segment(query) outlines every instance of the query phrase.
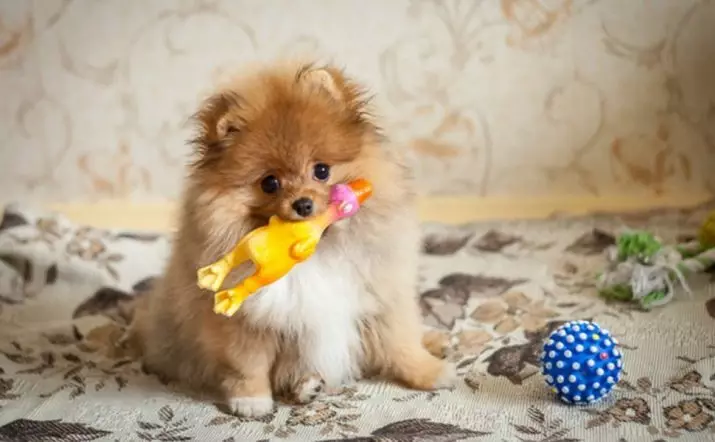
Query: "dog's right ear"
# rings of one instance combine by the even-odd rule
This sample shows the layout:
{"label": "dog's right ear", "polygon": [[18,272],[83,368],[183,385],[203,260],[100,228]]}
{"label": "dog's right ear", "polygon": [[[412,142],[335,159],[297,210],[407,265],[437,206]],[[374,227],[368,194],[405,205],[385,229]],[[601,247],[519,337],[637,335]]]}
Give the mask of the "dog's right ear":
{"label": "dog's right ear", "polygon": [[227,136],[241,131],[244,123],[236,114],[241,107],[242,101],[239,95],[228,92],[220,92],[206,99],[201,105],[199,110],[193,117],[196,127],[197,133],[192,142],[201,158],[223,149]]}

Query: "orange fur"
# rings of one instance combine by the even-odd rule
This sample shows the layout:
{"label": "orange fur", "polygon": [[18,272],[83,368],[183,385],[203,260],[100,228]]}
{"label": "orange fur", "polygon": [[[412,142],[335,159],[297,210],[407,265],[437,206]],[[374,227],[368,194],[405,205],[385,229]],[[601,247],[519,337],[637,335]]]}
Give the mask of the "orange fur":
{"label": "orange fur", "polygon": [[[449,386],[453,379],[453,368],[429,353],[422,343],[422,325],[416,298],[416,278],[419,237],[409,174],[400,156],[383,140],[360,87],[333,67],[293,64],[265,68],[224,85],[203,104],[197,115],[196,159],[190,168],[174,248],[162,281],[135,315],[134,333],[142,348],[146,368],[163,376],[202,387],[217,388],[238,415],[260,415],[270,411],[273,396],[281,394],[300,403],[311,399],[323,385],[376,374],[420,390]],[[293,220],[291,202],[300,197],[312,198],[318,211],[325,209],[330,185],[361,177],[373,182],[374,194],[356,216],[330,227],[309,265],[332,267],[324,269],[325,284],[316,279],[311,266],[294,269],[283,286],[256,293],[232,319],[212,313],[212,294],[196,287],[195,270],[212,262],[231,249],[238,239],[274,214]],[[315,318],[308,305],[322,306],[322,301],[330,301],[348,320],[329,330],[322,328],[330,318]],[[275,194],[264,194],[259,183],[269,173],[279,178],[282,188]],[[311,169],[318,161],[331,166],[331,176],[325,183],[313,178]],[[285,302],[273,302],[272,298],[287,300],[297,308],[287,313]],[[238,270],[223,286],[230,287],[241,276]],[[334,354],[340,356],[334,367],[323,362]],[[335,347],[344,337],[347,349]],[[340,285],[343,278],[356,284]],[[358,344],[350,348],[353,333]]]}

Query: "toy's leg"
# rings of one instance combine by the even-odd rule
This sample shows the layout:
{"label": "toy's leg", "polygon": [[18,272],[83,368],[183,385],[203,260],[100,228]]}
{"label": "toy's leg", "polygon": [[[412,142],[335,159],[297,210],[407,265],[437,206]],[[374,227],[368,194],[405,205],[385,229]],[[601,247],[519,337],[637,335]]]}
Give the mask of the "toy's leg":
{"label": "toy's leg", "polygon": [[260,269],[244,280],[234,288],[222,291],[215,294],[215,301],[214,312],[228,316],[233,316],[238,310],[243,302],[251,295],[263,286],[263,279]]}
{"label": "toy's leg", "polygon": [[219,260],[214,263],[202,268],[198,270],[198,283],[199,287],[216,292],[221,288],[225,279],[232,270],[239,264],[250,259],[247,248],[242,244],[240,244]]}
{"label": "toy's leg", "polygon": [[237,287],[219,292],[214,295],[214,311],[215,313],[224,315],[229,317],[234,315],[238,310],[242,304],[250,295],[244,288],[243,283]]}

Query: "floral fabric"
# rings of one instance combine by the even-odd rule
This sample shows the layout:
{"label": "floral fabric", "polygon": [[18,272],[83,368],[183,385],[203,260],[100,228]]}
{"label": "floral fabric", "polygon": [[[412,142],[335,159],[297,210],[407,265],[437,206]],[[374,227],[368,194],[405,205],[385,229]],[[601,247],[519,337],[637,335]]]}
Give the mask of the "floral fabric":
{"label": "floral fabric", "polygon": [[[165,235],[101,230],[74,225],[61,217],[15,205],[6,208],[0,227],[0,440],[19,441],[190,441],[317,440],[390,441],[661,441],[666,440],[711,441],[715,439],[715,300],[709,272],[689,278],[693,296],[680,293],[672,303],[652,311],[642,311],[635,305],[605,302],[594,293],[595,274],[605,266],[604,251],[624,228],[648,228],[670,243],[694,234],[707,208],[678,211],[526,222],[492,222],[459,227],[425,225],[419,299],[431,339],[444,346],[445,356],[456,363],[461,378],[454,389],[435,392],[417,392],[375,382],[360,382],[303,407],[279,406],[273,414],[256,420],[235,417],[213,402],[183,395],[178,389],[142,373],[132,349],[117,345],[131,316],[134,298],[144,295],[161,269],[171,243]],[[597,406],[577,407],[556,402],[539,373],[538,358],[544,338],[562,322],[574,319],[594,320],[618,337],[624,352],[624,377],[612,394]]]}

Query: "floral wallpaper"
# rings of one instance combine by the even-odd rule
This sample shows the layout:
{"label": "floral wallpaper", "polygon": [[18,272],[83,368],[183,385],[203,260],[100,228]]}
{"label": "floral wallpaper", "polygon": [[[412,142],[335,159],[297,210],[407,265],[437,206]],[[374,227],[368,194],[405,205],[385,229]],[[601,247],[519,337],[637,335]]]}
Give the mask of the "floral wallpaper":
{"label": "floral wallpaper", "polygon": [[423,193],[502,196],[635,194],[651,195],[715,191],[715,40],[711,26],[715,19],[715,0],[646,0],[632,3],[619,0],[321,0],[290,2],[282,0],[9,0],[0,2],[0,165],[0,200],[69,201],[111,199],[158,200],[176,198],[187,155],[187,117],[219,77],[248,63],[305,54],[340,64],[374,91],[390,137],[412,154]]}

